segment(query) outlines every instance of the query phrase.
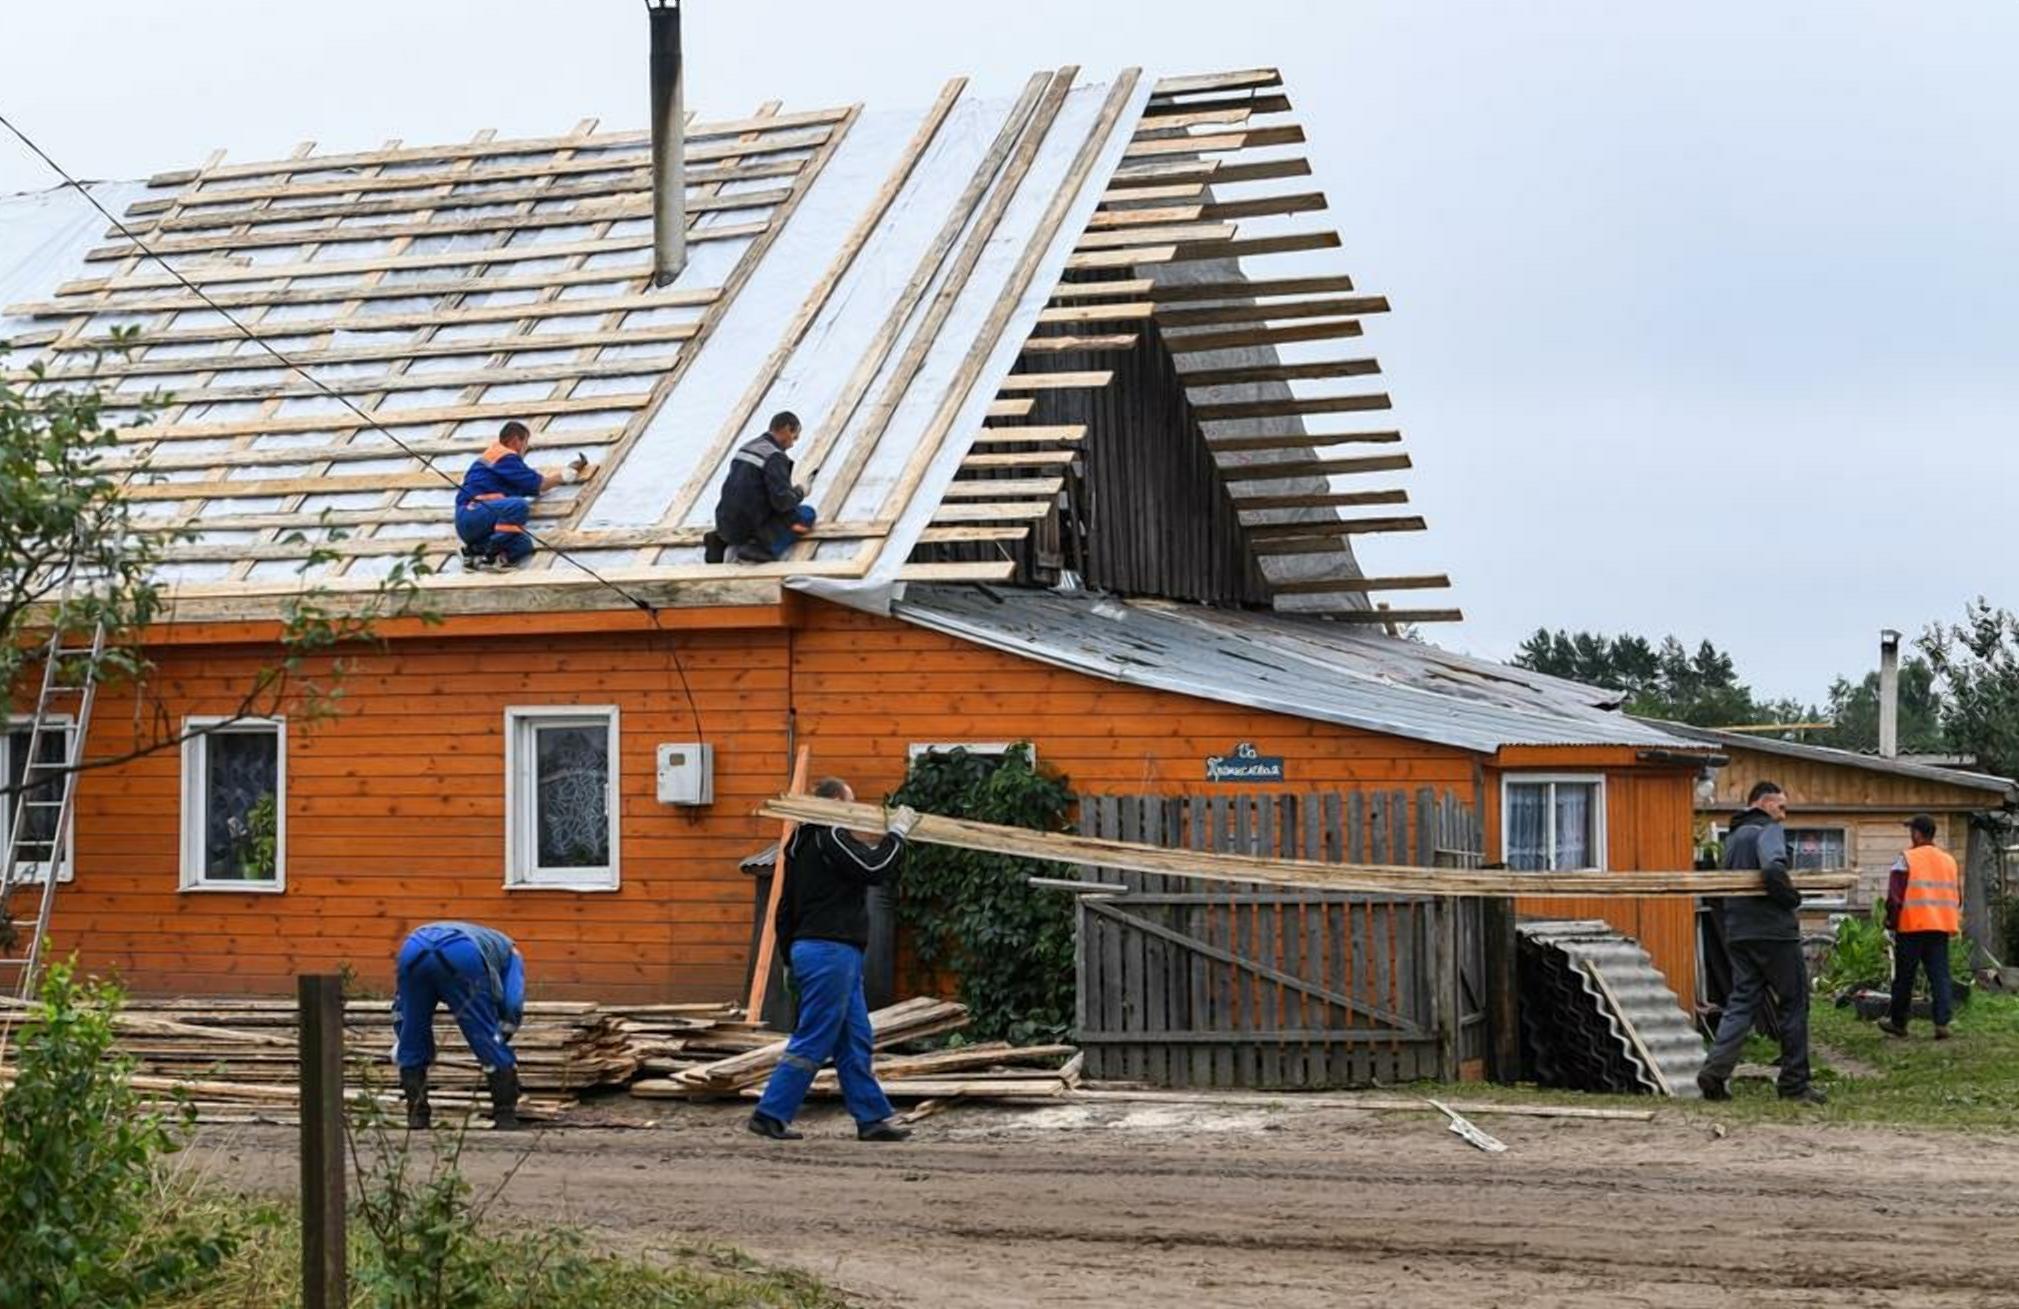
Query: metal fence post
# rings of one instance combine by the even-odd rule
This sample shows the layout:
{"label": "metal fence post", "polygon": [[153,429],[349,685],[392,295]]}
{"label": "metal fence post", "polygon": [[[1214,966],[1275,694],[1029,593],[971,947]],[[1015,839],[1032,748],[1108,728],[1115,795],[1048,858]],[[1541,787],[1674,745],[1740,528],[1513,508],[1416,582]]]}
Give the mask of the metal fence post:
{"label": "metal fence post", "polygon": [[300,1129],[303,1309],[344,1309],[348,1302],[346,1254],[344,1103],[343,1068],[344,1006],[340,975],[302,975],[298,977],[300,1088]]}

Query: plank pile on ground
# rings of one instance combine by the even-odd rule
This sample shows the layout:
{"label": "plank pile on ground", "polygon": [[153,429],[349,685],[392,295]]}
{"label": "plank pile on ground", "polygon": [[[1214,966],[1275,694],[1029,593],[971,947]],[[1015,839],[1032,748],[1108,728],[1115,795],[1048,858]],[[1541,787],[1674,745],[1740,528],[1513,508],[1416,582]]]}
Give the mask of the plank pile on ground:
{"label": "plank pile on ground", "polygon": [[[181,1091],[204,1118],[221,1119],[246,1110],[290,1111],[299,1099],[297,1008],[293,1000],[223,999],[128,1000],[114,1019],[119,1051],[136,1060],[134,1087],[162,1099]],[[561,1112],[586,1088],[624,1085],[636,1072],[639,1060],[623,1021],[590,1002],[533,1002],[512,1044],[519,1061],[522,1116],[541,1119]],[[392,1014],[387,1001],[355,1000],[346,1005],[346,1050],[354,1096],[396,1103]],[[431,1101],[444,1110],[487,1104],[482,1072],[447,1012],[437,1011],[435,1025],[436,1060],[431,1073]]]}
{"label": "plank pile on ground", "polygon": [[[648,1098],[703,1098],[732,1095],[765,1082],[787,1048],[785,1035],[759,1027],[726,1021],[684,1039],[682,1051],[645,1060],[647,1071],[666,1075],[642,1078],[631,1085],[632,1094]],[[875,1011],[870,1015],[875,1047],[881,1049],[961,1029],[969,1020],[965,1005],[922,996]]]}

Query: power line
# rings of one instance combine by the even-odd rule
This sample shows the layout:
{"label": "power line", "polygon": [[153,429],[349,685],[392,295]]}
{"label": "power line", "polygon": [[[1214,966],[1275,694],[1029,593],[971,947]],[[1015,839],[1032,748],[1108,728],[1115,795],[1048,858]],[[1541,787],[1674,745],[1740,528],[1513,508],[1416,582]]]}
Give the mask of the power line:
{"label": "power line", "polygon": [[[430,457],[419,453],[342,393],[334,389],[266,341],[184,275],[108,209],[79,181],[2,113],[0,124],[83,198],[126,239],[232,327],[283,366],[356,415],[359,420],[451,486],[460,488],[459,480],[435,465]],[[593,580],[646,614],[656,633],[668,637],[668,648],[697,734],[703,734],[699,709],[688,683],[676,643],[661,624],[655,605],[603,576],[561,548],[547,543],[527,525],[524,532],[557,558],[582,571]]]}

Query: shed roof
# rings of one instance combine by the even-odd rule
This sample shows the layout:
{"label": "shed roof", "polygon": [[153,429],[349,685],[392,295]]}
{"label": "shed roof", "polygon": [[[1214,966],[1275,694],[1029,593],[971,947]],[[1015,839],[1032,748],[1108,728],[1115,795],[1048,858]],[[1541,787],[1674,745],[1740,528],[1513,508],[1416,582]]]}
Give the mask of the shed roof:
{"label": "shed roof", "polygon": [[1990,774],[1936,766],[1923,763],[1810,744],[1667,722],[1645,720],[1672,733],[1730,750],[1746,750],[1798,759],[1818,764],[1845,767],[1993,793],[2007,803],[2019,803],[2019,782]]}
{"label": "shed roof", "polygon": [[909,585],[891,609],[902,620],[997,649],[1108,679],[1487,753],[1512,745],[1615,745],[1709,753],[1696,742],[1617,712],[1618,695],[1314,616],[1248,612],[1157,601],[1129,600],[1087,593]]}
{"label": "shed roof", "polygon": [[[532,525],[550,549],[514,575],[444,573],[426,581],[446,610],[622,604],[569,559],[656,603],[766,600],[787,576],[882,598],[898,579],[1004,577],[1000,563],[912,563],[920,544],[1012,539],[1057,508],[1056,465],[1078,438],[1032,426],[994,437],[987,420],[1014,426],[1037,388],[1102,386],[1103,371],[1017,374],[1020,355],[1120,348],[1152,317],[1200,372],[1201,411],[1243,462],[1303,416],[1386,407],[1385,395],[1250,401],[1213,351],[1357,336],[1359,315],[1387,307],[1378,297],[1284,299],[1352,287],[1345,276],[1169,288],[1131,274],[1146,266],[1334,248],[1329,231],[1239,237],[1241,226],[1325,207],[1318,193],[1254,194],[1217,204],[1213,187],[1308,175],[1297,126],[1255,122],[1289,110],[1275,71],[1082,83],[1072,68],[1035,75],[1017,98],[973,96],[959,78],[924,110],[835,108],[691,123],[687,137],[690,264],[670,287],[652,287],[649,142],[644,132],[597,132],[594,119],[552,138],[372,150],[176,170],[104,197],[136,237],[246,326],[229,322],[124,232],[103,231],[76,195],[36,196],[10,210],[21,257],[0,241],[7,378],[29,388],[92,381],[113,393],[128,495],[150,524],[195,533],[168,552],[179,617],[250,616],[309,582],[336,592],[370,589],[416,543],[446,562],[453,482],[506,418],[534,427],[537,464],[586,454],[603,469],[591,483],[540,497]],[[734,446],[785,407],[807,422],[797,457],[823,525],[789,562],[729,569],[703,565],[699,542]],[[1282,485],[1244,477],[1264,558],[1323,554],[1331,564],[1297,570],[1301,599],[1342,578],[1338,603],[1367,607],[1349,544],[1356,532],[1421,528],[1416,517],[1341,521],[1338,505],[1395,503],[1400,492],[1314,496],[1292,480],[1406,467],[1406,457],[1312,462],[1313,446],[1398,439],[1382,431],[1280,443]],[[1029,473],[969,461],[978,437],[1055,457]],[[1370,371],[1366,359],[1302,364],[1299,377],[1332,378]],[[100,353],[113,326],[139,330],[130,355]],[[167,403],[142,416],[140,398],[159,388]]]}

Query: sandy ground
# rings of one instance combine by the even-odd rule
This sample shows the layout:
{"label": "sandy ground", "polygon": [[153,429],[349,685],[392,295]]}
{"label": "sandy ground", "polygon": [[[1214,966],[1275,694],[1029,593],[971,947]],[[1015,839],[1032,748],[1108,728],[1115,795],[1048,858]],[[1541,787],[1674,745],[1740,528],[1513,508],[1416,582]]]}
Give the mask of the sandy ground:
{"label": "sandy ground", "polygon": [[[699,1240],[735,1244],[764,1259],[810,1270],[875,1306],[1442,1306],[2019,1306],[2019,1138],[1790,1125],[1733,1126],[1720,1138],[1705,1119],[1668,1109],[1651,1124],[1478,1117],[1510,1150],[1494,1156],[1467,1147],[1430,1115],[1370,1115],[1357,1110],[1100,1104],[1031,1109],[957,1108],[924,1122],[908,1145],[861,1145],[835,1110],[813,1110],[803,1121],[811,1140],[772,1144],[744,1133],[737,1108],[666,1105],[654,1126],[473,1137],[465,1160],[474,1179],[495,1184],[515,1163],[502,1213],[580,1223],[611,1245],[643,1252]],[[206,1128],[197,1156],[224,1181],[273,1190],[291,1186],[296,1164],[292,1129]]]}

